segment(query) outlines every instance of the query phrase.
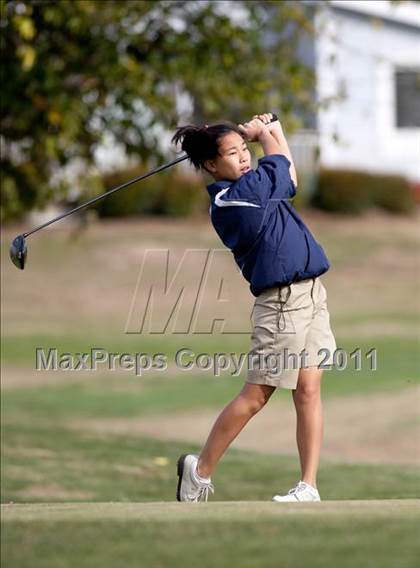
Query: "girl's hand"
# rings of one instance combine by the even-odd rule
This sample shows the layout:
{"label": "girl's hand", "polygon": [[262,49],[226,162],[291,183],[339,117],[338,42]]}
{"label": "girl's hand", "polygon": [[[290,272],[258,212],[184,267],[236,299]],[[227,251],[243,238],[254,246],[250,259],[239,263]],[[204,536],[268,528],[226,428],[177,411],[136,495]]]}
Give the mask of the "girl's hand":
{"label": "girl's hand", "polygon": [[270,133],[277,132],[280,134],[283,132],[282,129],[280,122],[277,120],[273,122],[271,122],[273,116],[272,113],[266,113],[264,114],[255,115],[254,114],[253,119],[258,119],[265,123],[266,124]]}
{"label": "girl's hand", "polygon": [[254,117],[251,121],[243,124],[238,125],[239,130],[241,131],[249,142],[257,142],[261,134],[268,131],[268,128],[264,121]]}
{"label": "girl's hand", "polygon": [[258,114],[253,116],[252,118],[255,119],[259,119],[266,124],[269,124],[271,121],[273,117],[271,113],[266,113],[264,114]]}

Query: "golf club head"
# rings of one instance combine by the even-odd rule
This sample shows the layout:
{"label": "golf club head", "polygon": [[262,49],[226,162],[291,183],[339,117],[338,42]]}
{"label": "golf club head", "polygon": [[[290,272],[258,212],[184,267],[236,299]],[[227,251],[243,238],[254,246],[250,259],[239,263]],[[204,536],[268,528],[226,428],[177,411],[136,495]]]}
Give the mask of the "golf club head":
{"label": "golf club head", "polygon": [[27,253],[27,248],[24,236],[19,234],[12,242],[10,249],[10,257],[12,261],[18,268],[22,270],[24,269]]}

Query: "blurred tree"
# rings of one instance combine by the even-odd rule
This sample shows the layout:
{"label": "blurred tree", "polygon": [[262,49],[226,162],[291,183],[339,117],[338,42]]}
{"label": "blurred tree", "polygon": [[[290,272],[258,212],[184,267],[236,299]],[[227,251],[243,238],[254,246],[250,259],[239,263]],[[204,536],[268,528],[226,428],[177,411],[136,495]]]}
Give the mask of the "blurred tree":
{"label": "blurred tree", "polygon": [[304,30],[311,33],[312,27],[303,5],[294,1],[268,2],[239,1],[231,2],[118,0],[113,1],[69,0],[54,1],[42,0],[0,0],[2,43],[1,149],[3,218],[14,217],[36,205],[42,205],[51,195],[51,175],[76,158],[84,159],[87,165],[94,163],[94,152],[106,132],[111,133],[128,154],[147,160],[152,156],[157,163],[166,159],[155,126],[172,129],[178,124],[177,99],[180,93],[187,93],[194,102],[195,118],[210,121],[220,119],[242,121],[254,113],[275,109],[281,113],[283,124],[293,125],[295,103],[310,107],[314,79],[312,70],[303,65],[296,56],[296,42]]}

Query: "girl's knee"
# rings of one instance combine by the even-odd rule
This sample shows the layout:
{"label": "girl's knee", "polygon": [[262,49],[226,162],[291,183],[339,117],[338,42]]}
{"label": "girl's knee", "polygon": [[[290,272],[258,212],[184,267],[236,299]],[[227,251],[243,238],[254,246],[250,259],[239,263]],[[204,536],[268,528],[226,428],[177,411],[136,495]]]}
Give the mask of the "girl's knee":
{"label": "girl's knee", "polygon": [[275,389],[274,387],[270,387],[265,385],[246,384],[242,391],[240,395],[246,402],[250,413],[254,414],[263,408],[268,401]]}
{"label": "girl's knee", "polygon": [[312,368],[304,368],[300,370],[298,380],[297,387],[293,392],[294,401],[300,404],[307,404],[315,402],[320,399],[321,393],[321,385],[323,369]]}
{"label": "girl's knee", "polygon": [[266,403],[266,401],[262,399],[251,399],[253,400],[248,400],[248,406],[249,410],[252,415],[258,413],[263,407]]}
{"label": "girl's knee", "polygon": [[310,404],[315,402],[320,399],[320,383],[313,384],[309,384],[305,383],[305,384],[298,385],[297,389],[293,391],[293,396],[296,403],[303,404]]}

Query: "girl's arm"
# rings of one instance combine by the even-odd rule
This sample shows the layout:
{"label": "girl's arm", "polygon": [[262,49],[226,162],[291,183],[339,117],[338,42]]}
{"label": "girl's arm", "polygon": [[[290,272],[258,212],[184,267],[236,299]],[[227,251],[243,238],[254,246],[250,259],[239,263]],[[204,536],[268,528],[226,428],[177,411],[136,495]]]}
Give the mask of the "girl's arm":
{"label": "girl's arm", "polygon": [[[290,177],[297,188],[297,175],[289,147],[279,122],[269,123],[271,119],[271,114],[264,114],[254,118],[248,123],[238,125],[240,130],[250,142],[260,141],[265,155],[280,154],[286,156],[290,163]],[[272,133],[271,129],[275,130]]]}
{"label": "girl's arm", "polygon": [[[290,175],[296,187],[297,187],[297,174],[291,153],[290,149],[289,147],[280,122],[277,120],[274,122],[270,122],[272,118],[272,114],[270,113],[259,115],[255,115],[252,119],[259,119],[266,124],[269,132],[274,137],[280,148],[280,151],[276,152],[286,156],[291,163],[290,168]],[[264,146],[262,143],[265,154],[267,155],[264,148]]]}

